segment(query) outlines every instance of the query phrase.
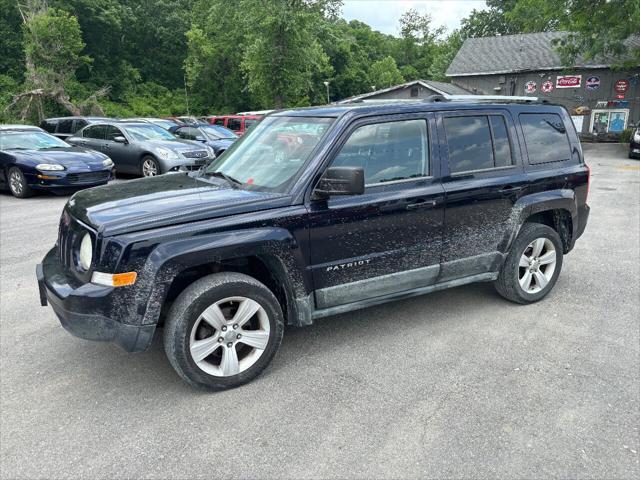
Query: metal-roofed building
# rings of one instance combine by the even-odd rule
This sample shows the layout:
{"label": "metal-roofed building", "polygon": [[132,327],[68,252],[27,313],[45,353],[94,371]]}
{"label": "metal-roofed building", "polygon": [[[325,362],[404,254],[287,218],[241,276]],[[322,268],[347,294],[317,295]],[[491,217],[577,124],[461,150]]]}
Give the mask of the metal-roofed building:
{"label": "metal-roofed building", "polygon": [[433,95],[468,95],[470,92],[458,86],[448,83],[429,80],[416,80],[351,97],[335,102],[339,104],[355,102],[361,100],[418,100],[427,98]]}
{"label": "metal-roofed building", "polygon": [[[568,108],[580,133],[601,135],[618,134],[625,128],[640,122],[640,66],[625,70],[615,70],[611,68],[612,58],[590,60],[578,59],[572,67],[565,67],[553,43],[568,34],[564,32],[544,32],[539,33],[510,35],[467,39],[453,60],[446,73],[454,85],[478,95],[529,95],[546,99],[553,103],[561,104]],[[626,44],[628,48],[640,48],[640,36],[628,38]]]}

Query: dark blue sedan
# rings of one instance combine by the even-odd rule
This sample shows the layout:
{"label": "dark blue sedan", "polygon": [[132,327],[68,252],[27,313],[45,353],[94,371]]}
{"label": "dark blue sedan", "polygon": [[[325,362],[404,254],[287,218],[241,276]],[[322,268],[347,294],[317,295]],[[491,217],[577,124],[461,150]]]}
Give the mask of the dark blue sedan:
{"label": "dark blue sedan", "polygon": [[80,147],[72,146],[37,127],[14,125],[0,125],[0,188],[8,189],[15,197],[24,198],[31,196],[35,190],[51,190],[57,192],[65,192],[105,184],[115,176],[112,159],[102,153]]}

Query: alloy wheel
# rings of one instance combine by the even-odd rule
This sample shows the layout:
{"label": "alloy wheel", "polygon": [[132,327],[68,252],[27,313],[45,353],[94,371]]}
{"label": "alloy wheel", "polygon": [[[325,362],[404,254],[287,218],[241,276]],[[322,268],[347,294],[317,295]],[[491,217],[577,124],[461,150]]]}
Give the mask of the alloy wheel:
{"label": "alloy wheel", "polygon": [[248,369],[261,357],[267,346],[270,338],[270,325],[268,315],[264,308],[257,302],[249,298],[240,296],[226,298],[216,302],[205,309],[200,315],[194,324],[191,331],[189,345],[191,356],[196,365],[207,374],[219,377],[226,377],[236,375]]}
{"label": "alloy wheel", "polygon": [[143,176],[147,177],[154,176],[158,175],[158,168],[156,162],[152,159],[147,158],[143,162],[142,166]]}
{"label": "alloy wheel", "polygon": [[557,257],[556,249],[553,243],[550,239],[541,237],[534,240],[526,247],[520,258],[518,268],[518,275],[519,283],[524,292],[531,294],[537,293],[544,289],[552,279],[556,267]]}
{"label": "alloy wheel", "polygon": [[11,171],[9,178],[9,184],[11,191],[14,195],[18,196],[22,195],[23,191],[23,183],[22,176],[19,171],[15,170]]}

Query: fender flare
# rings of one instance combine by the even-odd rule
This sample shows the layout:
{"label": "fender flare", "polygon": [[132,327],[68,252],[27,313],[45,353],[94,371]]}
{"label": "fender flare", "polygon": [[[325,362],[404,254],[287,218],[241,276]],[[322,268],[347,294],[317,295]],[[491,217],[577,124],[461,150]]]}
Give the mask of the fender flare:
{"label": "fender flare", "polygon": [[555,189],[531,194],[523,196],[517,200],[513,207],[506,236],[500,246],[499,250],[504,253],[508,252],[526,219],[538,213],[555,210],[566,210],[572,219],[572,238],[575,238],[578,226],[578,214],[577,201],[574,190],[568,189]]}
{"label": "fender flare", "polygon": [[226,260],[251,256],[257,257],[267,265],[273,275],[282,285],[286,294],[289,316],[295,324],[298,317],[297,298],[306,297],[311,287],[305,279],[302,253],[295,239],[287,229],[267,227],[269,228],[256,228],[238,231],[228,231],[179,239],[160,244],[149,254],[139,278],[144,279],[149,293],[142,321],[143,325],[157,323],[170,286],[176,276],[186,269],[210,264]]}

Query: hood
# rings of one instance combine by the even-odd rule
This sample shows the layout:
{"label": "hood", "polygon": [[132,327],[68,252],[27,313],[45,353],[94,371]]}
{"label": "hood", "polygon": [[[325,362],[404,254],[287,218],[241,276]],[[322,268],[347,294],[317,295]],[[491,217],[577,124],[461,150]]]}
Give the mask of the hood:
{"label": "hood", "polygon": [[71,197],[66,208],[74,217],[94,227],[105,235],[119,234],[236,214],[263,210],[288,204],[289,197],[285,195],[238,189],[233,189],[220,179],[204,180],[192,174],[177,173],[145,178],[88,189],[78,192]]}
{"label": "hood", "polygon": [[202,150],[206,150],[203,144],[175,138],[175,140],[164,140],[160,139],[154,140],[147,140],[143,142],[136,142],[139,143],[143,143],[147,146],[154,147],[161,147],[169,149],[174,151],[181,152]]}
{"label": "hood", "polygon": [[7,152],[17,159],[36,165],[42,163],[59,164],[64,166],[69,169],[80,170],[90,170],[96,167],[102,167],[102,162],[108,157],[102,153],[79,147],[66,147],[64,148],[52,148],[36,150],[11,150]]}

